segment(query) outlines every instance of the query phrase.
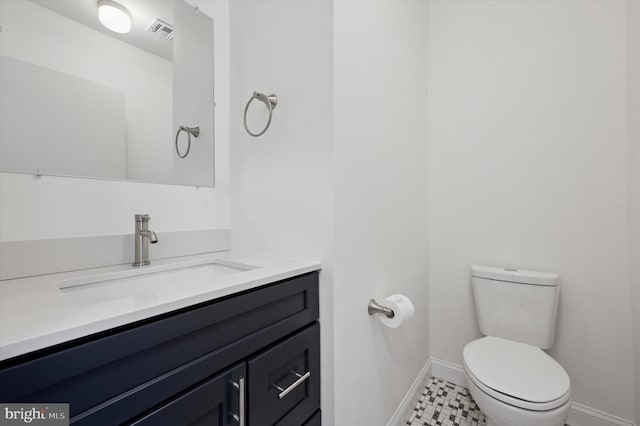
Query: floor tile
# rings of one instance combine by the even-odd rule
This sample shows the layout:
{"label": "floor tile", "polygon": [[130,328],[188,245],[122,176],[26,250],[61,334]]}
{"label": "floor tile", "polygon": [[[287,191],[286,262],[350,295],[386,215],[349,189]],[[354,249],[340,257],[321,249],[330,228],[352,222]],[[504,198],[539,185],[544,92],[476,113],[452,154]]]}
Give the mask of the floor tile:
{"label": "floor tile", "polygon": [[405,424],[409,426],[486,426],[485,417],[471,397],[468,389],[445,381],[435,377],[427,380],[413,411]]}

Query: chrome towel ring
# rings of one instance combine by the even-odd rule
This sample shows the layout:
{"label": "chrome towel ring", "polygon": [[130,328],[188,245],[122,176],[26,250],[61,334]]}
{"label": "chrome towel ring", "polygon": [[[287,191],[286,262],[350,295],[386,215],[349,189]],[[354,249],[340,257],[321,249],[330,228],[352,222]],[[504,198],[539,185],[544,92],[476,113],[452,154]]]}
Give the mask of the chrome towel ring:
{"label": "chrome towel ring", "polygon": [[[245,108],[244,113],[244,126],[249,135],[254,137],[258,137],[262,135],[266,132],[269,127],[271,123],[273,112],[277,105],[278,99],[275,94],[268,95],[254,91]],[[258,133],[254,133],[248,128],[247,121],[247,113],[251,102],[256,99],[262,102],[266,105],[269,110],[269,117],[266,125],[262,131]]]}
{"label": "chrome towel ring", "polygon": [[[179,158],[185,158],[189,154],[191,146],[191,137],[192,135],[197,138],[200,134],[200,130],[199,126],[193,127],[179,126],[178,130],[175,137],[175,146],[176,152]],[[186,132],[188,137],[188,143],[186,151],[183,156],[180,152],[178,145],[179,136],[182,131]]]}

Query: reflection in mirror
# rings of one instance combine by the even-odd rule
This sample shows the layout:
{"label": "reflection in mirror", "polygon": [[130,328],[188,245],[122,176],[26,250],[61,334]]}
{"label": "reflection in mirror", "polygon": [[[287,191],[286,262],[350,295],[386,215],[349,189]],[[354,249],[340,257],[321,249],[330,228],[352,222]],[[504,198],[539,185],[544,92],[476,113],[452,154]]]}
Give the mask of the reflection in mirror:
{"label": "reflection in mirror", "polygon": [[110,30],[99,21],[99,0],[2,0],[0,19],[2,30],[0,34],[0,171],[49,174],[213,187],[214,171],[213,27],[213,20],[182,0],[117,0],[113,2],[131,17],[131,31],[121,33]]}

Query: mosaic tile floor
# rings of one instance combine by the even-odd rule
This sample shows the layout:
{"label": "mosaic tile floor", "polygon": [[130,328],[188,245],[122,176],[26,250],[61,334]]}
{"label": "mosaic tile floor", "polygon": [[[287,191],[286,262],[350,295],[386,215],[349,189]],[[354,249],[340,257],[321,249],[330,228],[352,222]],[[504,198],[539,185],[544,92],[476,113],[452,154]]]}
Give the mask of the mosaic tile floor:
{"label": "mosaic tile floor", "polygon": [[426,385],[411,415],[405,424],[411,426],[437,425],[454,426],[486,426],[485,416],[473,400],[468,389],[434,377],[426,381]]}

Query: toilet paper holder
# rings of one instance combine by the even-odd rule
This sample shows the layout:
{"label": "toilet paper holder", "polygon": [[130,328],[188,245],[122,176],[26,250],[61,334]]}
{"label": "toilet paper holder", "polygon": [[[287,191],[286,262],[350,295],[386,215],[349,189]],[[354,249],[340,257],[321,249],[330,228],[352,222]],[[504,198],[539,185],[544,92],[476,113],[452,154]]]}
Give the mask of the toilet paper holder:
{"label": "toilet paper holder", "polygon": [[368,314],[371,315],[378,313],[382,314],[388,317],[389,318],[394,318],[395,316],[393,309],[386,307],[383,306],[377,303],[375,299],[370,299],[368,303]]}

